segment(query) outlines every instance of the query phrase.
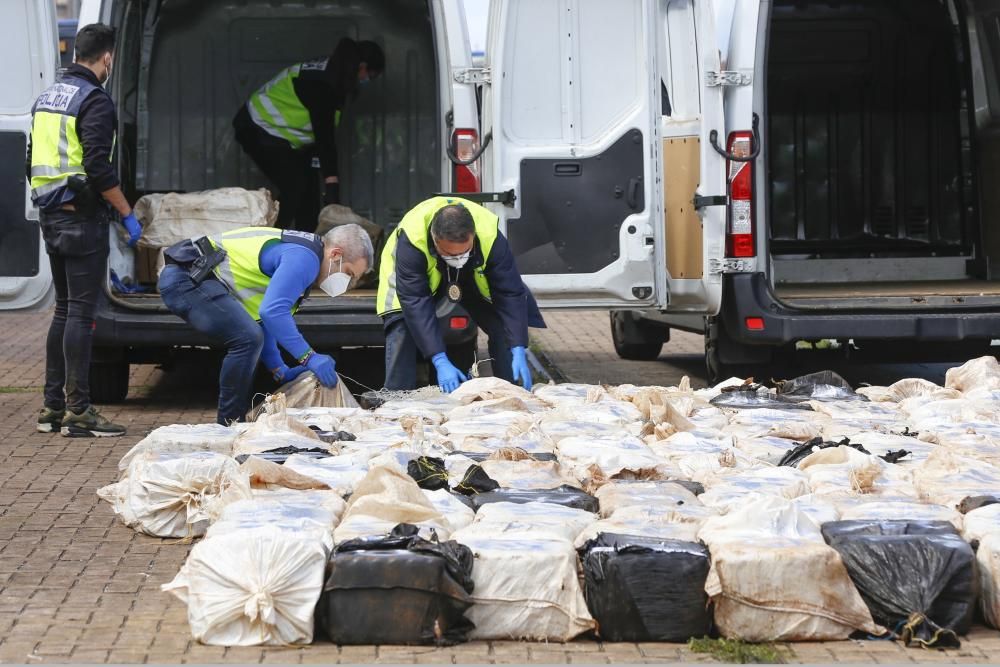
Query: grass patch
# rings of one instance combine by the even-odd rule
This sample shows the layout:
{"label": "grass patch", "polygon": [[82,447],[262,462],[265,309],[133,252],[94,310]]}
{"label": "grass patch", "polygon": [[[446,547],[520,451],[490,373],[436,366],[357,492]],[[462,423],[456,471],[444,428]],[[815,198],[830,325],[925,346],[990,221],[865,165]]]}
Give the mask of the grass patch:
{"label": "grass patch", "polygon": [[24,387],[4,386],[0,386],[0,394],[10,394],[33,393],[39,393],[43,391],[43,387]]}
{"label": "grass patch", "polygon": [[776,664],[785,662],[785,657],[779,648],[771,644],[757,644],[744,642],[740,640],[719,638],[715,639],[705,637],[690,639],[688,645],[691,651],[697,653],[707,653],[717,660],[728,663],[749,664]]}

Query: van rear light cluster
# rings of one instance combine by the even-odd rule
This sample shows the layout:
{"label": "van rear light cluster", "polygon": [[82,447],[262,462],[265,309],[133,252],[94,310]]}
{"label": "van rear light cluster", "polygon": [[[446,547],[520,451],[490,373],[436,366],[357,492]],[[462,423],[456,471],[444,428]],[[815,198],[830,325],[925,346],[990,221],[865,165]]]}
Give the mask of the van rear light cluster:
{"label": "van rear light cluster", "polygon": [[[454,191],[461,193],[481,192],[480,168],[479,159],[467,165],[454,164],[453,181]],[[476,155],[480,147],[478,132],[473,129],[455,129],[452,138],[454,155],[461,161],[468,161]]]}
{"label": "van rear light cluster", "polygon": [[[727,168],[730,200],[727,227],[727,257],[742,258],[753,257],[756,253],[754,233],[754,205],[753,190],[754,186],[753,171],[753,162],[742,162],[734,160],[727,160]],[[748,131],[731,132],[728,138],[728,152],[735,157],[750,157],[753,149],[753,133]]]}

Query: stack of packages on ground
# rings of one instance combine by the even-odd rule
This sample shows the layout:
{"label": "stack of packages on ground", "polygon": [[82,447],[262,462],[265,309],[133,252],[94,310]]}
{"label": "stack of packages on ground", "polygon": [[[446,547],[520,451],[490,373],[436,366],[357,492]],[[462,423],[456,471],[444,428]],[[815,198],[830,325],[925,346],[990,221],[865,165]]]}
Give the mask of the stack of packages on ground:
{"label": "stack of packages on ground", "polygon": [[[230,427],[174,425],[155,430],[122,460],[120,481],[100,491],[130,527],[159,537],[200,538],[175,580],[163,587],[185,601],[194,638],[213,645],[304,644],[318,634],[339,643],[453,643],[472,638],[566,641],[588,633],[609,641],[680,641],[713,633],[751,641],[837,640],[859,632],[937,648],[957,645],[979,606],[988,625],[1000,623],[1000,364],[988,356],[949,370],[944,388],[920,379],[854,390],[833,373],[813,374],[769,388],[734,379],[712,388],[560,385],[538,385],[532,393],[494,378],[473,379],[448,396],[431,389],[378,396],[374,410],[353,406],[349,396],[324,397],[292,387],[269,398],[253,423]],[[316,405],[334,399],[339,407]]]}

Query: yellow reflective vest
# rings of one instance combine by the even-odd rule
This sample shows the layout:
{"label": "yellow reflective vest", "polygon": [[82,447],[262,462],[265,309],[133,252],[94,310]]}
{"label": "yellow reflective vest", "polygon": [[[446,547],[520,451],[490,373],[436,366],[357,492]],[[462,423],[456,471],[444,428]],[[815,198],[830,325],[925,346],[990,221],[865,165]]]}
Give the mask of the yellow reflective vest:
{"label": "yellow reflective vest", "polygon": [[497,216],[481,205],[463,199],[450,197],[434,197],[420,203],[408,212],[387,239],[380,261],[380,277],[377,298],[377,313],[382,316],[402,310],[396,289],[396,249],[400,232],[405,232],[409,242],[426,256],[427,262],[426,270],[431,293],[435,294],[443,281],[436,257],[431,254],[429,237],[431,222],[436,212],[447,205],[460,204],[466,207],[472,215],[475,226],[475,234],[480,246],[483,264],[472,269],[475,283],[484,300],[491,301],[490,289],[485,273],[485,265],[499,233]]}
{"label": "yellow reflective vest", "polygon": [[[295,92],[294,82],[304,72],[325,70],[328,62],[327,57],[293,65],[279,72],[272,80],[265,84],[253,94],[247,104],[248,111],[254,123],[271,135],[286,140],[294,148],[298,149],[308,145],[314,144],[316,140],[309,112]],[[341,113],[338,109],[333,120],[335,125],[339,125]]]}
{"label": "yellow reflective vest", "polygon": [[[260,265],[260,256],[266,246],[274,242],[296,243],[310,248],[323,260],[323,238],[311,233],[265,227],[246,227],[225,232],[208,238],[213,247],[225,249],[226,257],[214,270],[216,276],[240,302],[253,319],[260,321],[260,308],[271,278],[262,271]],[[292,309],[293,314],[297,309],[297,304]]]}

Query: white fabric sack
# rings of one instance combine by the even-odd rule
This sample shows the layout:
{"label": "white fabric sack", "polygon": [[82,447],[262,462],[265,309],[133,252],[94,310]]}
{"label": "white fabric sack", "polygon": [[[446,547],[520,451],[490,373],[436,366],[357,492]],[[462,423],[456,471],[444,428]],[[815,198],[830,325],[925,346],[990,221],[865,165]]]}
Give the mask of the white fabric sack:
{"label": "white fabric sack", "polygon": [[186,454],[156,454],[148,452],[133,459],[125,478],[118,482],[98,490],[97,495],[112,504],[114,510],[124,524],[136,530],[156,537],[191,538],[203,535],[208,525],[209,515],[205,508],[218,496],[233,487],[239,487],[243,496],[250,496],[249,480],[232,457],[213,452],[194,452]]}
{"label": "white fabric sack", "polygon": [[776,496],[791,499],[810,493],[808,479],[803,472],[789,466],[767,467],[745,470],[731,469],[703,481],[707,491],[699,496],[699,500],[704,504],[711,507],[730,509],[733,499],[737,499],[736,506],[740,505],[738,499],[752,493]]}
{"label": "white fabric sack", "polygon": [[981,541],[988,535],[994,533],[1000,533],[1000,504],[993,504],[981,507],[966,513],[963,518],[962,533],[963,538],[970,543]]}
{"label": "white fabric sack", "polygon": [[302,497],[298,499],[286,495],[274,494],[270,497],[260,496],[231,503],[223,509],[220,516],[207,530],[206,539],[228,533],[264,526],[274,526],[294,537],[312,539],[322,543],[328,552],[333,549],[333,532],[346,506],[343,500],[335,496],[340,506],[332,506],[328,499],[318,502],[306,492],[298,492]]}
{"label": "white fabric sack", "polygon": [[976,555],[980,584],[980,601],[985,621],[991,627],[1000,629],[1000,532],[993,532],[981,539]]}
{"label": "white fabric sack", "polygon": [[625,470],[636,471],[654,469],[663,462],[648,446],[635,436],[625,436],[620,438],[609,439],[584,437],[574,437],[562,438],[557,447],[557,455],[560,461],[568,466],[576,479],[582,480],[588,477],[587,469],[591,466],[597,466],[605,476],[611,477]]}
{"label": "white fabric sack", "polygon": [[856,629],[876,634],[882,629],[874,624],[869,611],[850,579],[839,554],[824,543],[818,523],[791,501],[773,496],[758,496],[727,515],[708,519],[699,532],[699,538],[709,546],[713,560],[705,589],[715,602],[715,619],[722,636],[750,641],[811,641],[846,639]]}
{"label": "white fabric sack", "polygon": [[602,386],[570,383],[548,384],[535,385],[532,392],[536,397],[555,407],[585,403],[595,403],[609,394]]}
{"label": "white fabric sack", "polygon": [[388,467],[379,467],[369,471],[355,489],[342,520],[334,535],[337,544],[353,538],[386,535],[399,523],[413,524],[421,528],[421,535],[429,537],[435,532],[440,540],[447,540],[453,529],[444,516],[424,494],[414,480],[405,474]]}
{"label": "white fabric sack", "polygon": [[568,474],[564,473],[558,461],[546,461],[524,460],[517,461],[495,460],[486,460],[480,464],[485,473],[497,482],[501,488],[522,490],[543,489],[552,489],[564,485],[580,487],[579,482]]}
{"label": "white fabric sack", "polygon": [[540,432],[556,446],[562,439],[570,437],[586,437],[611,439],[629,437],[629,432],[620,425],[614,424],[604,424],[597,422],[571,421],[560,418],[552,413],[544,414],[538,427]]}
{"label": "white fabric sack", "polygon": [[939,503],[951,507],[956,507],[965,497],[990,494],[1000,488],[1000,469],[979,460],[954,454],[942,446],[929,455],[923,463],[913,469],[913,483],[922,500]]}
{"label": "white fabric sack", "polygon": [[940,505],[920,502],[913,498],[899,497],[876,497],[863,502],[844,507],[840,511],[842,520],[894,520],[905,519],[915,521],[947,521],[952,523],[959,531],[963,530],[964,523],[963,516],[956,509]]}
{"label": "white fabric sack", "polygon": [[476,515],[475,511],[456,497],[453,493],[445,489],[439,489],[432,491],[424,489],[423,492],[425,496],[447,521],[449,526],[453,530],[458,530],[467,526],[472,523]]}
{"label": "white fabric sack", "polygon": [[670,482],[652,481],[634,482],[616,481],[601,486],[594,494],[599,503],[601,517],[605,519],[624,507],[652,507],[665,511],[682,506],[701,506],[702,504],[696,495],[680,484]]}
{"label": "white fabric sack", "polygon": [[287,408],[315,408],[319,407],[334,408],[360,408],[359,404],[338,374],[336,386],[331,388],[325,387],[311,371],[306,371],[293,380],[279,387],[275,393],[285,394]]}
{"label": "white fabric sack", "polygon": [[470,633],[470,639],[558,641],[566,642],[596,626],[587,608],[577,573],[577,554],[572,543],[563,539],[497,539],[477,532],[469,533],[475,527],[471,526],[455,533],[452,538],[469,547],[476,561],[472,572],[475,588],[471,595],[474,604],[465,614],[476,626]]}
{"label": "white fabric sack", "polygon": [[139,243],[140,247],[165,248],[187,239],[215,235],[241,227],[254,226],[273,226],[277,220],[278,203],[274,201],[269,191],[263,188],[251,191],[236,187],[229,187],[205,191],[185,193],[157,193],[145,195],[137,201],[134,208],[136,216],[143,225],[143,231]]}
{"label": "white fabric sack", "polygon": [[286,408],[288,416],[308,426],[315,426],[325,431],[332,431],[343,430],[340,425],[346,419],[360,415],[367,415],[368,413],[359,407],[311,407],[307,408]]}
{"label": "white fabric sack", "polygon": [[664,511],[657,507],[625,507],[618,510],[609,517],[597,521],[587,526],[577,537],[574,544],[577,549],[581,548],[590,540],[595,538],[601,533],[608,533],[697,542],[697,535],[703,522],[714,514],[713,510],[702,505],[686,505],[674,510]]}
{"label": "white fabric sack", "polygon": [[572,543],[583,530],[596,521],[597,517],[593,514],[584,510],[543,502],[514,503],[510,502],[495,502],[486,504],[480,507],[471,525],[461,531],[463,536],[478,535],[499,540],[562,539]]}
{"label": "white fabric sack", "polygon": [[310,531],[300,536],[275,526],[262,526],[217,535],[196,544],[178,575],[161,589],[173,594],[188,606],[188,619],[193,637],[202,643],[221,646],[244,646],[261,645],[280,646],[312,643],[315,608],[323,587],[327,553],[322,544]]}
{"label": "white fabric sack", "polygon": [[343,495],[351,494],[368,472],[367,458],[356,454],[345,454],[324,458],[317,458],[296,454],[289,455],[283,466],[306,476],[326,484]]}
{"label": "white fabric sack", "polygon": [[[531,393],[519,386],[496,377],[481,377],[470,379],[459,386],[459,388],[449,394],[450,398],[463,404],[467,404],[477,401],[484,401],[493,399],[513,397],[525,400],[531,399]],[[459,369],[463,372],[467,369]]]}
{"label": "white fabric sack", "polygon": [[773,465],[777,465],[785,455],[799,443],[795,440],[770,436],[761,436],[749,438],[737,438],[735,447],[746,454],[760,461]]}
{"label": "white fabric sack", "polygon": [[948,369],[946,376],[945,387],[963,392],[967,392],[976,389],[1000,389],[1000,363],[994,356],[990,355],[971,360],[959,367]]}
{"label": "white fabric sack", "polygon": [[232,453],[233,443],[243,429],[236,427],[229,427],[217,424],[201,424],[197,425],[173,424],[155,429],[135,445],[123,456],[118,465],[119,470],[125,472],[135,457],[148,452],[159,454],[182,454],[201,451],[215,452],[228,455]]}

